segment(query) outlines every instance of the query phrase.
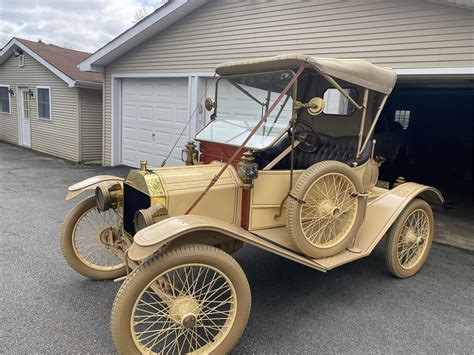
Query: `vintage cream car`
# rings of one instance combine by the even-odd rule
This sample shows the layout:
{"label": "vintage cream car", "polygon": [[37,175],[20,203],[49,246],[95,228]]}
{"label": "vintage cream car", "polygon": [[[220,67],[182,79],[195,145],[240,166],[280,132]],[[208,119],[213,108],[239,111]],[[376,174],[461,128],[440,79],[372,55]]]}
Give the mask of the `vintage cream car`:
{"label": "vintage cream car", "polygon": [[97,176],[70,186],[67,199],[95,189],[95,196],[84,198],[66,217],[61,236],[61,245],[65,258],[74,270],[89,278],[124,280],[113,305],[111,322],[112,336],[118,351],[125,354],[144,353],[226,353],[236,344],[245,328],[250,313],[251,299],[249,284],[243,271],[231,254],[247,243],[323,272],[369,255],[381,239],[386,236],[386,257],[389,270],[398,278],[410,277],[420,270],[428,255],[433,238],[433,215],[429,203],[443,203],[442,194],[434,188],[411,182],[398,181],[392,189],[379,187],[378,172],[382,159],[374,156],[373,131],[385,103],[396,81],[395,71],[358,59],[340,60],[294,54],[221,64],[215,69],[218,76],[214,100],[206,99],[206,108],[212,112],[209,123],[196,135],[197,144],[189,141],[182,153],[186,166],[149,168],[143,160],[139,170],[131,170],[125,179],[113,176]]}

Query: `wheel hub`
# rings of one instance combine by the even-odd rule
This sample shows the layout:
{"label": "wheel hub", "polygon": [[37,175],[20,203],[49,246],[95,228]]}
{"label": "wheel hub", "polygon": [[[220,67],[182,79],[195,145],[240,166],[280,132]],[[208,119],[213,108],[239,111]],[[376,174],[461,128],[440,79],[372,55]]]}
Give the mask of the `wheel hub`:
{"label": "wheel hub", "polygon": [[117,231],[114,228],[110,227],[105,229],[100,232],[99,237],[100,242],[106,246],[111,247],[115,246],[115,243],[117,239],[118,235]]}
{"label": "wheel hub", "polygon": [[341,215],[341,211],[340,207],[336,206],[331,200],[326,200],[322,201],[319,207],[319,211],[320,215],[327,217],[337,218]]}
{"label": "wheel hub", "polygon": [[197,315],[199,312],[199,304],[194,298],[189,296],[185,296],[178,299],[171,305],[169,314],[172,319],[186,328],[190,328],[194,327],[197,321]]}
{"label": "wheel hub", "polygon": [[424,244],[424,239],[421,237],[420,236],[417,240],[417,244],[420,245],[420,246]]}
{"label": "wheel hub", "polygon": [[409,230],[406,234],[406,236],[405,237],[407,242],[417,243],[420,238],[418,238],[416,234],[413,230]]}
{"label": "wheel hub", "polygon": [[188,328],[192,328],[196,325],[197,319],[196,315],[192,313],[188,314],[187,314],[183,317],[182,322],[183,327]]}

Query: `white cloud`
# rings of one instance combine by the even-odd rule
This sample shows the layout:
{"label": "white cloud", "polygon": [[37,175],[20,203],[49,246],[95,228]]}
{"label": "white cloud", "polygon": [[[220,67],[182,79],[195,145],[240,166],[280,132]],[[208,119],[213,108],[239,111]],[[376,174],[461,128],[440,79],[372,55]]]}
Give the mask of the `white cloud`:
{"label": "white cloud", "polygon": [[89,52],[93,52],[133,25],[136,13],[140,8],[145,8],[147,12],[151,12],[156,2],[151,0],[24,0],[0,0],[0,49],[13,37],[18,37],[36,41],[40,39],[45,42]]}

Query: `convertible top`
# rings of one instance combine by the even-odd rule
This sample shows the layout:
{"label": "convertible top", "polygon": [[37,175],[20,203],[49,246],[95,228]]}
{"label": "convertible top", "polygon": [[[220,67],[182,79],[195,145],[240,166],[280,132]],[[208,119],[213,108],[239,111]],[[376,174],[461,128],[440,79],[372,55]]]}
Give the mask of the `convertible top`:
{"label": "convertible top", "polygon": [[232,75],[259,72],[278,70],[296,70],[302,64],[323,74],[365,87],[369,89],[387,94],[390,94],[397,79],[397,75],[393,69],[376,65],[364,59],[344,59],[322,58],[297,53],[267,57],[222,63],[216,67],[216,73],[220,75]]}

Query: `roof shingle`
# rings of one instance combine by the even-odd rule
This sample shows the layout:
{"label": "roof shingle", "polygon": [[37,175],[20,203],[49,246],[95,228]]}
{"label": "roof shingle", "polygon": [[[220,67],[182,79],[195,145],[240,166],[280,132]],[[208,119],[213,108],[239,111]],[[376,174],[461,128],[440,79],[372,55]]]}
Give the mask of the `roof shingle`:
{"label": "roof shingle", "polygon": [[57,69],[59,70],[72,79],[78,81],[103,82],[103,75],[99,73],[87,72],[81,72],[77,66],[82,61],[90,55],[90,53],[73,50],[57,46],[53,44],[46,44],[42,42],[36,42],[23,39],[16,37],[16,40],[22,43],[41,57]]}

